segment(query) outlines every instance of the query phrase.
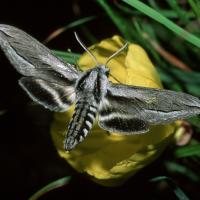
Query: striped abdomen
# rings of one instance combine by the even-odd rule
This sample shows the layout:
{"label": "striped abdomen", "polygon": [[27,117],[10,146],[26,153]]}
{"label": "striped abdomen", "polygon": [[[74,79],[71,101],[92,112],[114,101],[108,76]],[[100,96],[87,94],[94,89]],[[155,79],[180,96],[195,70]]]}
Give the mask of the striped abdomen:
{"label": "striped abdomen", "polygon": [[76,145],[83,141],[88,134],[90,130],[91,129],[96,116],[97,109],[96,106],[92,105],[85,101],[80,101],[82,102],[77,102],[74,113],[68,127],[68,132],[66,137],[64,146],[66,151],[72,150]]}

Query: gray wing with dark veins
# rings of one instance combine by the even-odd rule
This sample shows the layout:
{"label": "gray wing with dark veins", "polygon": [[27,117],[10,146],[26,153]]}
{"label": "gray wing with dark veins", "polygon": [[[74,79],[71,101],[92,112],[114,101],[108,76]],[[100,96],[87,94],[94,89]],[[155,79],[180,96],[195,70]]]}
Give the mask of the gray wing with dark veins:
{"label": "gray wing with dark veins", "polygon": [[74,102],[75,98],[75,90],[74,86],[80,72],[75,69],[74,66],[68,63],[64,63],[61,59],[57,58],[50,50],[28,34],[21,30],[12,26],[0,24],[0,46],[11,63],[15,68],[18,72],[26,77],[22,78],[19,82],[21,86],[28,94],[33,100],[52,110],[59,111],[63,111],[67,110],[70,105]]}
{"label": "gray wing with dark veins", "polygon": [[142,87],[137,87],[119,84],[110,84],[110,85],[107,91],[107,94],[101,104],[99,111],[99,123],[101,127],[107,130],[126,134],[133,134],[144,133],[149,130],[149,124],[167,124],[173,122],[174,120],[186,118],[200,113],[200,99],[191,95],[180,92],[171,91],[169,90],[148,88]]}

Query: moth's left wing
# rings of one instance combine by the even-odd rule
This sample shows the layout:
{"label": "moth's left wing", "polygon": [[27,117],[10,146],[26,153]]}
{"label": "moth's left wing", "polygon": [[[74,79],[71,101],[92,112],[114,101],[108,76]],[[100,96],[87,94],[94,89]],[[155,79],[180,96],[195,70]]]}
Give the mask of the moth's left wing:
{"label": "moth's left wing", "polygon": [[75,84],[81,72],[75,69],[74,66],[68,63],[64,63],[61,59],[55,56],[53,52],[31,36],[23,31],[15,27],[8,25],[0,24],[0,47],[16,70],[25,77],[19,80],[20,85],[28,94],[33,100],[47,108],[54,111],[59,111],[61,112],[66,111],[69,107],[75,100]]}
{"label": "moth's left wing", "polygon": [[74,87],[69,85],[66,87],[65,85],[65,87],[57,83],[49,82],[45,80],[33,77],[24,77],[19,80],[19,85],[23,88],[32,100],[51,110],[51,111],[60,112],[64,112],[72,105],[75,100],[75,94]]}
{"label": "moth's left wing", "polygon": [[7,57],[12,64],[15,69],[21,74],[25,76],[29,76],[43,79],[44,80],[52,82],[59,82],[59,84],[68,85],[74,82],[78,77],[79,73],[74,67],[74,66],[68,63],[64,63],[61,59],[55,56],[53,52],[27,33],[15,27],[8,25],[0,24],[0,47],[4,52]]}
{"label": "moth's left wing", "polygon": [[99,110],[99,125],[104,129],[111,131],[127,134],[131,134],[144,133],[148,131],[148,124],[166,124],[170,123],[175,120],[180,119],[186,118],[200,113],[200,99],[191,95],[179,92],[161,89],[157,89],[141,87],[130,86],[121,84],[111,84],[108,88],[107,93],[105,97],[101,103]]}

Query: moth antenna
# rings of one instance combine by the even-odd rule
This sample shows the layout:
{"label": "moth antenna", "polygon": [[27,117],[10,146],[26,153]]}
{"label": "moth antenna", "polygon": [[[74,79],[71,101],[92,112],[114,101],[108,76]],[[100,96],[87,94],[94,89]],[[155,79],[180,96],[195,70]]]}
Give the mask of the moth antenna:
{"label": "moth antenna", "polygon": [[82,47],[91,57],[96,64],[96,65],[100,65],[99,64],[96,58],[92,52],[88,49],[80,39],[77,33],[75,31],[74,33],[75,37],[78,42]]}
{"label": "moth antenna", "polygon": [[128,43],[124,43],[126,44],[124,45],[117,51],[108,58],[105,64],[105,67],[107,65],[112,58],[116,56],[124,50],[128,45]]}

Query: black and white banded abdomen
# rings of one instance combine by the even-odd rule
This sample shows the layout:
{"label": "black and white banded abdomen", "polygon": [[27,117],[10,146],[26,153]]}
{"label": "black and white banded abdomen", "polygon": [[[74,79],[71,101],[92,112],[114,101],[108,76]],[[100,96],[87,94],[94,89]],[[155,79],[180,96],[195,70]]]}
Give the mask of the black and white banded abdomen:
{"label": "black and white banded abdomen", "polygon": [[67,151],[71,150],[78,144],[83,141],[88,134],[93,125],[94,121],[96,116],[97,108],[95,105],[91,105],[91,104],[85,101],[81,101],[80,103],[79,100],[76,104],[75,110],[71,120],[68,127],[68,132],[65,139],[64,146],[65,150]]}

